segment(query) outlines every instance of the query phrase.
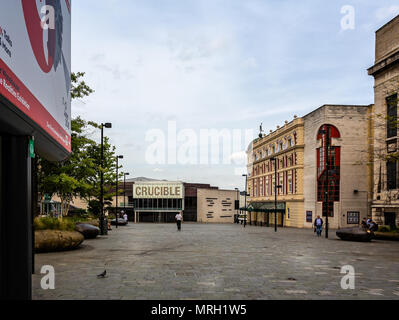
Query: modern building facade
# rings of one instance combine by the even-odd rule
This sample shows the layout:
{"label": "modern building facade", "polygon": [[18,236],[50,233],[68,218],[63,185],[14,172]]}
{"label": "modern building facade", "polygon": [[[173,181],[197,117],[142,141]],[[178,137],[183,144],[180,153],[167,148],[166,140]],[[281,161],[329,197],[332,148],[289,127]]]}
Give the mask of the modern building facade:
{"label": "modern building facade", "polygon": [[[331,228],[343,228],[359,224],[363,218],[370,216],[370,207],[372,196],[372,167],[370,163],[371,141],[372,133],[370,124],[373,106],[325,105],[303,117],[304,122],[305,144],[304,161],[305,165],[304,172],[304,217],[302,221],[304,227],[311,227],[314,220],[318,215],[325,217],[329,211],[329,223]],[[327,145],[330,145],[329,171],[327,176]],[[327,195],[327,178],[330,184]],[[326,131],[328,131],[329,141],[327,141]]]}
{"label": "modern building facade", "polygon": [[373,217],[377,223],[390,226],[399,225],[399,195],[398,140],[398,105],[399,83],[399,16],[398,16],[385,25],[376,32],[376,40],[375,63],[368,71],[369,75],[374,77],[375,81],[375,100],[374,139],[374,193],[372,209]]}
{"label": "modern building facade", "polygon": [[158,181],[154,182],[141,182],[133,184],[133,205],[135,213],[135,222],[156,222],[160,223],[175,222],[175,216],[179,213],[183,214],[184,208],[184,184],[181,182]]}
{"label": "modern building facade", "polygon": [[[254,141],[252,154],[247,155],[254,160],[250,165],[248,189],[250,194],[250,208],[271,210],[275,208],[275,184],[277,180],[277,207],[286,213],[279,214],[277,223],[282,226],[302,228],[311,228],[315,217],[329,215],[330,228],[340,228],[359,224],[362,218],[369,215],[368,202],[371,198],[371,184],[372,169],[369,163],[371,129],[370,125],[373,106],[353,106],[325,105],[301,118],[296,117],[290,122],[286,121],[285,125],[265,136]],[[251,224],[270,225],[276,223],[272,213],[249,212],[249,220]],[[329,169],[327,174],[327,154],[329,154]],[[326,180],[331,181],[328,190]]]}
{"label": "modern building facade", "polygon": [[198,205],[197,210],[198,216],[197,221],[201,223],[234,223],[234,216],[238,213],[236,209],[235,203],[241,199],[238,192],[230,190],[200,189],[197,189],[197,193]]}
{"label": "modern building facade", "polygon": [[[112,214],[117,210],[120,214],[123,211],[128,215],[129,221],[139,223],[168,223],[175,222],[175,217],[177,213],[181,213],[185,222],[216,223],[234,223],[234,216],[240,213],[239,208],[244,206],[244,197],[239,190],[222,190],[209,184],[180,182],[161,180],[161,181],[145,178],[135,178],[126,180],[119,183],[119,191],[118,202],[116,200],[116,196],[113,197],[111,206],[106,208],[109,214]],[[73,201],[73,206],[86,210],[88,209],[88,204],[84,199],[75,198]],[[117,202],[119,208],[116,210]],[[241,205],[236,204],[237,200]]]}

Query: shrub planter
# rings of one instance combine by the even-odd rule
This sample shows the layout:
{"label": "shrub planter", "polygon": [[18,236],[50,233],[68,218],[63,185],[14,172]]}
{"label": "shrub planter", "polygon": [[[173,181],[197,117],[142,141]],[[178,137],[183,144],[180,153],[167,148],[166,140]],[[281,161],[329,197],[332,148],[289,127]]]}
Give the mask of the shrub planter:
{"label": "shrub planter", "polygon": [[64,251],[73,250],[77,248],[82,244],[84,240],[84,236],[80,233],[75,231],[74,232],[68,231],[46,230],[41,231],[35,231],[35,253],[42,253],[57,252]]}
{"label": "shrub planter", "polygon": [[398,241],[399,241],[399,233],[387,232],[388,233],[382,232],[375,232],[375,239],[380,240]]}
{"label": "shrub planter", "polygon": [[95,239],[100,233],[100,229],[97,227],[90,224],[84,223],[77,223],[76,226],[76,231],[81,233],[84,237],[86,239]]}

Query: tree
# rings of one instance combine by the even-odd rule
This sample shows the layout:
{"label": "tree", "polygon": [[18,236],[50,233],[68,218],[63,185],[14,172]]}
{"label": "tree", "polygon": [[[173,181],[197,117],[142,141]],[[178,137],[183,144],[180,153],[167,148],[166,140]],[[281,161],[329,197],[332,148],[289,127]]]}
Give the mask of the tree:
{"label": "tree", "polygon": [[[97,129],[101,127],[96,123],[91,121],[88,122],[79,117],[71,120],[71,154],[69,158],[61,162],[51,162],[38,157],[37,162],[38,173],[37,171],[38,193],[42,199],[45,194],[53,195],[56,194],[60,199],[62,208],[62,212],[64,216],[68,215],[69,208],[71,203],[76,196],[85,199],[91,204],[90,208],[97,211],[95,201],[99,202],[100,192],[100,172],[104,171],[105,196],[106,204],[111,205],[112,195],[112,188],[116,180],[116,174],[115,170],[116,164],[115,147],[110,144],[107,136],[104,140],[104,164],[101,168],[100,153],[101,145],[93,140],[90,136],[91,129]],[[71,74],[71,95],[72,99],[77,99],[85,97],[94,92],[82,79],[86,73],[79,72]]]}
{"label": "tree", "polygon": [[94,92],[94,90],[89,87],[85,82],[85,81],[80,79],[85,76],[85,73],[81,72],[77,72],[79,73],[72,73],[71,76],[71,96],[72,100],[75,99],[83,98],[87,96],[88,96]]}
{"label": "tree", "polygon": [[[87,155],[96,165],[94,174],[90,176],[89,182],[91,186],[90,194],[84,198],[91,204],[90,207],[95,210],[100,207],[101,171],[103,171],[104,183],[104,206],[112,206],[112,199],[115,194],[114,187],[117,179],[120,180],[124,175],[120,172],[118,177],[116,177],[116,158],[115,147],[110,144],[108,137],[104,137],[103,152],[104,157],[103,160],[103,167],[101,167],[101,144],[92,144],[87,149]],[[90,125],[97,128],[101,126],[90,121]],[[121,169],[122,165],[117,168]]]}
{"label": "tree", "polygon": [[[87,148],[91,145],[96,143],[88,137],[87,132],[89,124],[79,117],[71,120],[71,154],[69,158],[61,162],[54,162],[48,161],[38,156],[35,162],[37,191],[36,196],[38,197],[37,201],[43,199],[45,194],[53,196],[54,194],[58,195],[61,201],[62,211],[63,215],[67,216],[72,198],[78,196],[83,197],[90,193],[91,186],[89,182],[91,175],[95,174],[95,164],[92,159],[87,156]],[[71,74],[71,98],[74,99],[82,98],[89,95],[94,92],[82,79],[86,73],[79,72]]]}
{"label": "tree", "polygon": [[89,147],[96,143],[87,136],[88,123],[79,117],[71,121],[71,145],[72,151],[69,158],[60,162],[51,162],[39,157],[38,162],[39,167],[38,174],[38,190],[41,195],[48,194],[52,196],[55,194],[59,196],[61,203],[63,215],[67,215],[69,210],[70,204],[74,197],[84,197],[91,193],[90,177],[95,174],[95,162],[88,156],[87,151]]}

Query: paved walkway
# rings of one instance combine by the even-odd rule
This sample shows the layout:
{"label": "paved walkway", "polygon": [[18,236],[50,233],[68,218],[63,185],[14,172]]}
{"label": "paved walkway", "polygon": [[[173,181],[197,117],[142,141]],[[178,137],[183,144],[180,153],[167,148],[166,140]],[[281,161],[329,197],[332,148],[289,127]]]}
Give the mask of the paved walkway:
{"label": "paved walkway", "polygon": [[[332,233],[332,240],[318,239],[311,230],[281,229],[277,234],[269,228],[226,225],[184,224],[182,233],[176,232],[175,225],[138,224],[113,230],[108,237],[85,241],[81,249],[69,252],[36,255],[36,273],[33,277],[33,299],[160,299],[173,300],[196,299],[220,299],[224,300],[241,299],[399,299],[399,242],[376,241],[372,243],[356,243],[339,241]],[[56,273],[56,289],[44,291],[40,287],[40,268],[44,265],[53,265]],[[356,290],[341,290],[341,266],[352,265],[356,272]],[[105,264],[109,276],[105,279],[97,279],[96,275],[104,270]]]}

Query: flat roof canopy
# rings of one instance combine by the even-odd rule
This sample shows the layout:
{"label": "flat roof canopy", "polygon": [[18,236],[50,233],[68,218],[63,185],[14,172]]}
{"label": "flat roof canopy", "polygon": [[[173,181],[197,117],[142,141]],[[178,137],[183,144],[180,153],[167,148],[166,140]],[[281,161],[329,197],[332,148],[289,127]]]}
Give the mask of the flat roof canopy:
{"label": "flat roof canopy", "polygon": [[250,212],[267,213],[275,213],[273,212],[281,213],[285,213],[286,211],[286,204],[284,203],[278,202],[277,205],[277,210],[275,209],[275,205],[276,206],[274,202],[253,202],[246,208],[242,208],[239,210],[244,211]]}

